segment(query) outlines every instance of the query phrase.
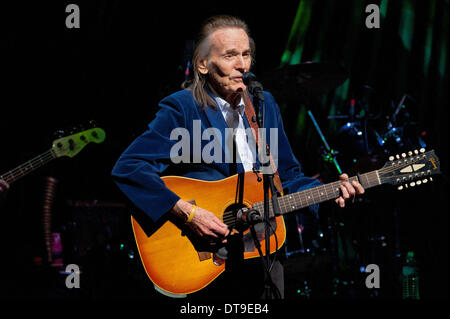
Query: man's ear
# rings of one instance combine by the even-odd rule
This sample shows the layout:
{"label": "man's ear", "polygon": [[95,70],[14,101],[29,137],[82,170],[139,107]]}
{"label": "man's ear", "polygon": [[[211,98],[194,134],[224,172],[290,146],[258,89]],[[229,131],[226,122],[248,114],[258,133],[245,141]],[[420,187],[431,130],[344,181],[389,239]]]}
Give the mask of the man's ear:
{"label": "man's ear", "polygon": [[207,59],[202,59],[204,60],[200,60],[197,67],[198,70],[201,74],[206,75],[209,71],[207,67],[208,62]]}

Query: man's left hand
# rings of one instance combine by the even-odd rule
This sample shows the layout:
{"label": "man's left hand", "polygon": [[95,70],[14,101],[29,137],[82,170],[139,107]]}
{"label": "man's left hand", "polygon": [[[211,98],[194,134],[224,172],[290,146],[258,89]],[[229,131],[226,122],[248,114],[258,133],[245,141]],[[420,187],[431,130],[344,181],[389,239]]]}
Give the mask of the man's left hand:
{"label": "man's left hand", "polygon": [[356,181],[352,181],[351,184],[348,180],[349,178],[347,174],[343,174],[338,177],[343,181],[343,182],[341,186],[340,185],[341,192],[341,196],[334,201],[342,208],[344,208],[346,200],[360,194],[364,194],[364,189],[360,183]]}

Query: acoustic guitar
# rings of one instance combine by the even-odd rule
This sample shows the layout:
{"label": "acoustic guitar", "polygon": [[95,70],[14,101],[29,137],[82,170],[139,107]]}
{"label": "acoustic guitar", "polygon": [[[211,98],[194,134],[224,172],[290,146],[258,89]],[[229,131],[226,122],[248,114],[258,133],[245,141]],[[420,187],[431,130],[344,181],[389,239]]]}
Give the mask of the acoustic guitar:
{"label": "acoustic guitar", "polygon": [[[160,227],[148,236],[137,220],[132,215],[131,222],[136,242],[142,263],[149,278],[162,292],[172,295],[185,295],[201,290],[215,280],[225,269],[225,265],[214,262],[214,248],[207,242],[196,237],[187,226],[170,216],[161,221]],[[234,227],[238,221],[236,211],[241,207],[236,207],[235,199],[238,174],[218,181],[205,181],[175,176],[161,177],[166,186],[184,200],[193,202],[197,205],[212,212],[229,227]],[[433,151],[426,152],[422,150],[391,157],[381,169],[349,178],[350,181],[359,181],[365,189],[384,184],[395,184],[399,190],[427,183],[433,180],[433,175],[440,173],[439,160]],[[281,214],[275,217],[270,203],[269,216],[273,224],[270,241],[270,252],[273,253],[283,245],[286,237],[285,225],[282,215],[303,208],[339,197],[341,180],[299,192],[277,197]],[[244,178],[243,205],[264,214],[263,187],[254,172],[246,172]],[[244,259],[258,257],[259,253],[254,244],[250,231],[243,231]],[[265,253],[264,224],[260,222],[257,234],[263,252]]]}

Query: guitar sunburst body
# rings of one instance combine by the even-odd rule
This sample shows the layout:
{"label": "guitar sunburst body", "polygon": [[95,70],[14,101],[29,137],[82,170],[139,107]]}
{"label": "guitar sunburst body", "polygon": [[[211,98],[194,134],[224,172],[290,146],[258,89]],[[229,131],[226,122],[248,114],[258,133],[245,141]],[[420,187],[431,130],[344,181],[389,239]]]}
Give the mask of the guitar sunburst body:
{"label": "guitar sunburst body", "polygon": [[[167,220],[157,221],[162,225],[152,234],[148,236],[136,219],[132,217],[132,224],[137,245],[143,264],[148,276],[159,289],[170,294],[183,295],[195,292],[205,287],[221,274],[226,269],[223,264],[219,266],[214,264],[211,246],[195,236],[189,228],[182,224],[168,213]],[[384,184],[396,185],[400,190],[426,184],[433,181],[433,176],[441,173],[439,160],[434,151],[421,150],[390,157],[388,162],[380,169],[349,178],[348,182],[357,181],[366,189]],[[235,204],[238,174],[219,181],[204,181],[181,177],[163,177],[166,186],[183,199],[187,201],[193,201],[197,205],[214,213],[229,226],[236,226],[236,212],[240,207]],[[336,198],[340,196],[341,180],[278,197],[279,211],[276,218],[269,200],[269,215],[276,237],[272,233],[270,243],[271,254],[284,243],[286,236],[285,224],[282,215]],[[243,204],[258,211],[264,216],[263,187],[253,172],[248,172],[244,174],[243,190]],[[254,246],[253,237],[248,231],[243,233],[244,251],[244,259],[258,257],[259,253]],[[262,252],[265,252],[264,225],[260,223],[255,226],[257,239],[261,245]]]}
{"label": "guitar sunburst body", "polygon": [[[186,234],[186,227],[178,225],[174,221],[168,220],[155,232],[148,237],[137,221],[132,217],[133,231],[141,259],[147,274],[153,283],[159,288],[172,294],[182,295],[192,293],[206,287],[225,270],[225,265],[214,265],[212,253],[199,251],[194,238]],[[219,181],[204,181],[181,177],[171,176],[162,178],[167,187],[185,201],[195,201],[196,205],[212,212],[221,220],[228,224],[227,220],[233,220],[232,216],[227,216],[235,203],[237,181],[238,177],[235,175]],[[263,187],[262,182],[258,182],[254,172],[246,172],[244,180],[243,204],[249,208],[255,203],[263,201]],[[284,220],[282,216],[275,217],[276,224],[275,233],[277,237],[277,242],[271,235],[270,246],[271,254],[284,243],[286,235]],[[259,257],[258,251],[255,249],[244,252],[244,259]],[[265,253],[265,240],[261,240],[261,249]]]}

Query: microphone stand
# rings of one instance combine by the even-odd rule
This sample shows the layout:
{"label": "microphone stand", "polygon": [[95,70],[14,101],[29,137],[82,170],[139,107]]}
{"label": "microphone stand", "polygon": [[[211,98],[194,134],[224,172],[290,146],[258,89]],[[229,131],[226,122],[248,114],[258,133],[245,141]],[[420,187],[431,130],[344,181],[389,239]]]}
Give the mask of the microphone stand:
{"label": "microphone stand", "polygon": [[[270,224],[270,207],[269,190],[272,195],[272,205],[274,216],[280,215],[280,209],[277,197],[277,192],[273,180],[274,172],[268,174],[263,171],[264,210],[264,219],[263,217],[265,233],[265,248],[266,256],[265,265],[266,269],[265,274],[265,284],[264,299],[271,299],[275,296],[275,292],[271,289],[276,288],[274,285],[270,275]],[[264,129],[264,119],[265,109],[264,98],[262,94],[262,86],[260,85],[254,87],[252,91],[254,99],[254,105],[259,105],[255,110],[257,117],[258,124],[260,129]],[[260,141],[257,152],[266,150],[266,158],[270,159],[269,155],[270,155],[269,148],[268,150],[259,138]],[[270,160],[269,160],[264,163],[260,162],[261,166],[266,167],[270,166]],[[263,139],[264,142],[267,139]]]}

